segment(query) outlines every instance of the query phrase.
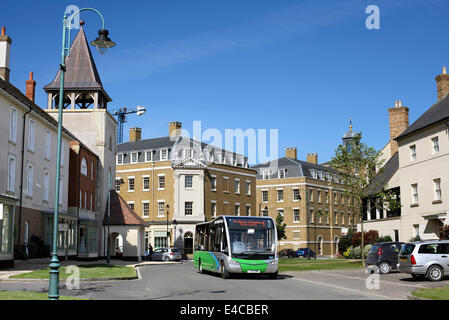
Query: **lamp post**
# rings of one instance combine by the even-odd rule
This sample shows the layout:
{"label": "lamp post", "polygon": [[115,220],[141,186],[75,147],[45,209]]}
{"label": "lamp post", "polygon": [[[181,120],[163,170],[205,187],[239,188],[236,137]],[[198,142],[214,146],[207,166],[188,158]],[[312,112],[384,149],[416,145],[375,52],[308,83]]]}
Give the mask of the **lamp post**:
{"label": "lamp post", "polygon": [[167,213],[166,216],[167,216],[166,223],[166,229],[167,227],[166,231],[167,245],[167,249],[170,246],[169,241],[170,240],[169,237],[169,231],[168,227],[169,217],[169,209],[170,207],[168,203],[166,206]]}
{"label": "lamp post", "polygon": [[78,15],[81,11],[92,11],[98,14],[102,20],[102,29],[98,31],[99,37],[90,43],[97,47],[102,55],[108,48],[115,46],[115,43],[110,40],[107,36],[108,32],[104,27],[104,20],[102,16],[97,10],[90,8],[84,8],[75,12],[69,18],[65,13],[63,19],[62,48],[60,70],[60,85],[58,111],[58,123],[57,146],[55,193],[53,232],[53,249],[51,262],[49,266],[50,270],[49,281],[49,292],[48,296],[50,300],[59,300],[59,264],[57,248],[58,224],[59,196],[60,182],[60,171],[61,145],[63,109],[64,91],[64,76],[66,69],[65,60],[66,56],[70,54],[70,41],[71,43],[70,32],[71,28],[70,25],[74,16]]}

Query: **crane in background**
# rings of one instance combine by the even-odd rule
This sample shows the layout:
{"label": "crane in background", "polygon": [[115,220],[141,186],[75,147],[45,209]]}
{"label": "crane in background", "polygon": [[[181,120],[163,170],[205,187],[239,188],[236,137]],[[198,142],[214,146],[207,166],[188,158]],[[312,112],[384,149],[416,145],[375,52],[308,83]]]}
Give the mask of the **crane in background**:
{"label": "crane in background", "polygon": [[117,118],[118,124],[117,140],[117,144],[121,144],[123,141],[123,126],[126,121],[126,115],[130,114],[135,113],[139,116],[140,116],[146,113],[146,108],[141,106],[138,106],[134,109],[127,109],[126,107],[120,108],[114,111],[113,115],[118,117]]}

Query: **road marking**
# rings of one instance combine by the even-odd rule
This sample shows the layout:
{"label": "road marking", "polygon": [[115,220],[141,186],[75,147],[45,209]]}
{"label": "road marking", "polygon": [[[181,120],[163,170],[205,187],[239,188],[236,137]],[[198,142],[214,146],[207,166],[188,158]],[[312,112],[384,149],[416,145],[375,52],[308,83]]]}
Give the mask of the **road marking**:
{"label": "road marking", "polygon": [[[331,276],[344,278],[351,279],[356,279],[364,281],[366,281],[366,278],[357,277],[351,276],[347,276],[334,274],[323,272],[315,271],[311,271],[314,273],[318,274],[322,274]],[[380,279],[380,284],[385,283],[395,285],[411,287],[418,288],[416,287],[423,288],[427,288],[426,286],[417,284],[415,285],[410,284],[398,283],[388,281]],[[371,274],[367,274],[368,277]]]}
{"label": "road marking", "polygon": [[298,281],[301,281],[311,283],[317,285],[325,286],[333,288],[340,290],[344,290],[368,296],[378,297],[381,298],[390,300],[394,298],[388,296],[375,294],[355,289],[348,288],[321,282],[303,279],[293,277],[295,278],[291,278]]}

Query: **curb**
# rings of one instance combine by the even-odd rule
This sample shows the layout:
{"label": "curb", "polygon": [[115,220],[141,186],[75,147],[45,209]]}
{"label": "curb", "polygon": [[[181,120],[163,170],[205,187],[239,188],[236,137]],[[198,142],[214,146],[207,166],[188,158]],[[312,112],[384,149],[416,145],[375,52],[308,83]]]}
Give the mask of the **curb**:
{"label": "curb", "polygon": [[[140,279],[137,275],[132,277],[128,277],[110,278],[98,278],[80,279],[80,282],[89,282],[110,281],[132,280]],[[15,282],[19,283],[24,282],[47,282],[50,280],[48,279],[24,279],[26,278],[20,279],[13,279],[7,278],[9,279],[0,279],[0,283],[3,282]],[[59,281],[60,283],[64,283],[67,279],[60,279]]]}
{"label": "curb", "polygon": [[432,299],[423,298],[419,297],[409,294],[408,296],[407,294],[407,299],[410,300],[423,300],[425,301],[430,300]]}

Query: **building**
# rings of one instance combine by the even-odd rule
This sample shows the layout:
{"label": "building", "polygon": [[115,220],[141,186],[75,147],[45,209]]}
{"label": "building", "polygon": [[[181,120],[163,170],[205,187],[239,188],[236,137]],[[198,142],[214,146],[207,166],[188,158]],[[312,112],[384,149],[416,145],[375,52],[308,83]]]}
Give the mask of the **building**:
{"label": "building", "polygon": [[186,254],[193,253],[193,236],[195,232],[195,225],[224,214],[235,215],[256,215],[256,172],[248,167],[246,157],[181,136],[181,122],[169,122],[169,136],[142,140],[140,128],[130,128],[130,141],[119,145],[117,151],[116,191],[138,215],[149,225],[145,230],[145,249],[150,244],[155,248],[169,245],[178,247]]}
{"label": "building", "polygon": [[302,247],[309,247],[319,255],[335,255],[338,251],[338,243],[341,235],[347,233],[349,227],[353,226],[356,222],[353,212],[351,199],[343,195],[343,187],[339,182],[338,172],[326,166],[318,165],[318,154],[307,154],[307,161],[297,160],[297,148],[286,148],[285,157],[273,161],[278,165],[273,166],[268,162],[251,167],[257,171],[257,196],[258,216],[269,216],[276,220],[277,215],[282,215],[286,228],[286,239],[279,241],[279,249],[289,248],[296,249]]}
{"label": "building", "polygon": [[[84,255],[93,258],[107,255],[104,237],[103,218],[107,208],[108,194],[113,182],[115,174],[116,134],[117,122],[107,110],[107,104],[112,101],[103,86],[91,52],[82,25],[70,48],[70,54],[66,59],[66,69],[64,81],[63,114],[63,126],[80,140],[86,148],[81,148],[80,152],[86,151],[89,155],[86,159],[87,175],[80,174],[86,177],[90,175],[90,168],[93,157],[97,159],[93,165],[95,185],[95,193],[83,189],[93,190],[93,185],[85,186],[80,184],[80,188],[77,192],[71,205],[82,205],[85,212],[81,212],[80,233],[89,239],[89,247]],[[48,98],[45,112],[56,120],[58,116],[60,72],[59,69],[53,81],[44,87]],[[81,202],[76,197],[85,198],[87,193],[87,202],[84,198]],[[79,170],[84,170],[82,163],[80,163]],[[92,211],[87,203],[92,204]],[[79,195],[81,191],[85,195]],[[79,159],[83,158],[80,153]]]}

